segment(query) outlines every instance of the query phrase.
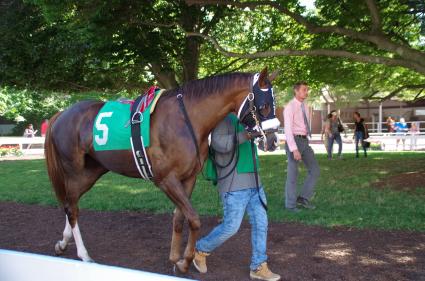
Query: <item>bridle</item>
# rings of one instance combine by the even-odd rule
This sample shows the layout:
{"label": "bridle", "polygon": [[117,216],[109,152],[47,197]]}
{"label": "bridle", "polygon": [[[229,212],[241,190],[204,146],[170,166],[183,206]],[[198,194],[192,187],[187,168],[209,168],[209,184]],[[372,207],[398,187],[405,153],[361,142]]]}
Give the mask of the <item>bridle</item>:
{"label": "bridle", "polygon": [[[258,130],[258,131],[261,135],[258,139],[263,141],[265,145],[265,150],[267,150],[267,142],[266,140],[267,138],[265,133],[261,126],[258,116],[257,109],[255,105],[255,100],[254,85],[259,82],[258,81],[259,73],[255,74],[251,77],[250,85],[250,89],[249,92],[247,96],[242,103],[239,108],[237,116],[240,121],[244,120],[247,116],[251,115],[251,116],[255,123],[255,126],[252,128],[248,128],[251,130]],[[241,116],[243,108],[248,101],[248,108],[245,112],[244,111],[242,116]],[[248,130],[248,134],[252,134],[252,132]]]}

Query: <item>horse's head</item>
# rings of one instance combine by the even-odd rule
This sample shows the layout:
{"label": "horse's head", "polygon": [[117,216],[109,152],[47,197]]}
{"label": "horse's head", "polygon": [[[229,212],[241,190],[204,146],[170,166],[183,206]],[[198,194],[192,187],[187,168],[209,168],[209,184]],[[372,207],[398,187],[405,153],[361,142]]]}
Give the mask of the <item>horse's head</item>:
{"label": "horse's head", "polygon": [[252,80],[251,89],[247,97],[242,104],[238,112],[238,116],[242,124],[246,126],[247,130],[253,132],[260,132],[262,135],[260,142],[259,148],[265,151],[274,151],[277,147],[277,137],[276,133],[280,123],[275,114],[275,99],[273,91],[273,87],[271,83],[277,75],[277,72],[272,73],[269,77],[267,67],[260,72],[254,75]]}

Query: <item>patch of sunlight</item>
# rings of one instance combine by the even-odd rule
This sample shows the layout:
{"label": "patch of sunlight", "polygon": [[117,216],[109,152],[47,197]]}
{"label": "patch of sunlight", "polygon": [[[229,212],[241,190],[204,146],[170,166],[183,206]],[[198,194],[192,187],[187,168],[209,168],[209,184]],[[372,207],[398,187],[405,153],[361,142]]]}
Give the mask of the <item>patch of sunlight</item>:
{"label": "patch of sunlight", "polygon": [[408,172],[406,172],[404,173],[408,175],[411,174],[416,174],[422,172],[420,171],[412,171]]}
{"label": "patch of sunlight", "polygon": [[294,253],[286,253],[282,254],[280,251],[277,259],[280,261],[287,262],[291,259],[296,258],[297,255]]}
{"label": "patch of sunlight", "polygon": [[359,259],[359,263],[363,265],[383,265],[388,264],[387,262],[380,260],[364,256],[360,256]]}
{"label": "patch of sunlight", "polygon": [[392,254],[386,254],[385,256],[393,260],[398,263],[404,264],[414,262],[416,261],[416,259],[415,257],[403,255],[403,256]]}
{"label": "patch of sunlight", "polygon": [[339,242],[339,243],[322,244],[319,244],[318,247],[325,248],[329,248],[342,247],[346,247],[347,245],[347,244],[343,242]]}
{"label": "patch of sunlight", "polygon": [[422,243],[418,244],[415,248],[415,249],[420,250],[425,250],[425,243]]}
{"label": "patch of sunlight", "polygon": [[378,171],[378,174],[385,175],[389,173],[390,172],[386,171],[382,170],[383,171]]}
{"label": "patch of sunlight", "polygon": [[137,187],[133,188],[128,187],[130,186],[124,185],[116,185],[112,187],[114,189],[126,192],[132,194],[138,194],[150,192],[146,189],[138,188]]}
{"label": "patch of sunlight", "polygon": [[301,244],[301,238],[299,237],[293,237],[286,239],[287,242],[292,245],[296,245]]}
{"label": "patch of sunlight", "polygon": [[393,253],[398,254],[412,254],[413,252],[412,250],[406,249],[394,249],[396,250],[391,250]]}
{"label": "patch of sunlight", "polygon": [[34,173],[38,173],[42,170],[36,169],[38,170],[28,170],[25,172]]}
{"label": "patch of sunlight", "polygon": [[340,242],[341,243],[331,244],[320,244],[319,247],[322,248],[326,248],[322,250],[318,250],[313,256],[325,258],[338,263],[341,264],[348,264],[348,260],[352,255],[352,249],[348,247],[346,243]]}

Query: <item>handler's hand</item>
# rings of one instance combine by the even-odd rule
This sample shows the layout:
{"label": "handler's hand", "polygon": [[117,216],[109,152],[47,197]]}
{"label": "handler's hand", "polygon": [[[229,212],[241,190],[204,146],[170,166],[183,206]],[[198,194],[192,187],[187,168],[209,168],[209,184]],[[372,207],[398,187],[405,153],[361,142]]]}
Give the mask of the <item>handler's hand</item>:
{"label": "handler's hand", "polygon": [[255,132],[257,131],[253,132],[248,132],[246,133],[246,137],[248,140],[257,138],[258,137],[262,136],[263,135],[259,132]]}
{"label": "handler's hand", "polygon": [[300,152],[298,150],[294,150],[293,153],[294,158],[296,161],[300,161],[302,159],[301,156]]}

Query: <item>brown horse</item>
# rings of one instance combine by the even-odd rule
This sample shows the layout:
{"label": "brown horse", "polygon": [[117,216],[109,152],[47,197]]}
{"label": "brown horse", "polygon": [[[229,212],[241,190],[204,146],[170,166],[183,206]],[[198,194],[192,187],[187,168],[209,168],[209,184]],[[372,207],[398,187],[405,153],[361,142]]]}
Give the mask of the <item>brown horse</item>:
{"label": "brown horse", "polygon": [[[151,117],[150,147],[147,148],[147,154],[152,166],[154,184],[162,190],[176,206],[174,213],[172,238],[169,258],[181,272],[187,272],[194,255],[194,247],[201,225],[199,216],[190,203],[190,199],[196,180],[196,176],[201,170],[208,153],[208,136],[215,126],[230,112],[242,112],[248,95],[256,100],[265,100],[259,96],[271,91],[271,81],[274,77],[268,77],[266,68],[254,79],[254,74],[242,73],[231,73],[188,82],[180,88],[166,91],[159,100]],[[92,261],[84,245],[78,225],[78,202],[81,196],[90,189],[99,178],[108,171],[131,177],[141,177],[135,164],[131,150],[103,151],[94,151],[93,146],[93,127],[96,116],[104,103],[95,101],[83,101],[52,117],[45,141],[45,153],[49,176],[58,199],[63,206],[66,216],[66,223],[62,239],[55,244],[56,254],[61,254],[66,248],[69,241],[73,235],[76,244],[78,256],[84,261]],[[252,110],[265,120],[275,114],[269,114],[274,107],[270,102],[256,103]],[[182,230],[185,217],[188,221],[190,231],[183,259],[181,259]],[[194,136],[191,135],[189,127],[177,100],[179,94],[183,95],[183,100],[190,122],[193,126]],[[257,93],[255,87],[264,90]]]}

